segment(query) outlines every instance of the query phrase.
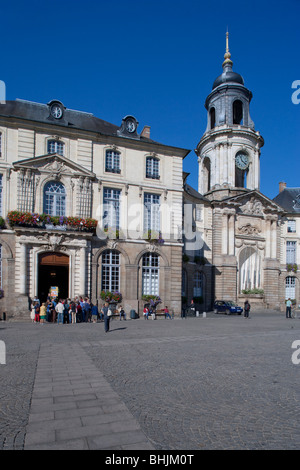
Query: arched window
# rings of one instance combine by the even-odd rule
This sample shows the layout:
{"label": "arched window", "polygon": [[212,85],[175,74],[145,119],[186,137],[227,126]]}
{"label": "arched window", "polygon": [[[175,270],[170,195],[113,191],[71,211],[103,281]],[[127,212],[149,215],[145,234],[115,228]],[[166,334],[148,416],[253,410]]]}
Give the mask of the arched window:
{"label": "arched window", "polygon": [[197,270],[194,274],[193,294],[193,297],[201,297],[203,292],[203,280],[202,273],[198,271]]}
{"label": "arched window", "polygon": [[142,295],[159,295],[159,255],[155,253],[149,253],[144,254],[142,260]]}
{"label": "arched window", "polygon": [[105,171],[115,173],[119,173],[121,172],[120,161],[120,153],[116,151],[111,150],[107,150],[106,152],[105,167]]}
{"label": "arched window", "polygon": [[65,144],[62,142],[58,140],[48,140],[47,147],[47,153],[50,154],[58,154],[62,156],[64,156],[64,152]]}
{"label": "arched window", "polygon": [[261,288],[261,259],[260,255],[256,252],[254,248],[250,247],[246,247],[240,254],[239,259],[240,285],[240,292],[247,289]]}
{"label": "arched window", "polygon": [[146,178],[158,179],[160,178],[159,165],[159,159],[158,159],[154,157],[147,157],[146,160]]}
{"label": "arched window", "polygon": [[210,158],[206,157],[204,160],[203,165],[204,186],[204,193],[210,191],[211,187],[211,163]]}
{"label": "arched window", "polygon": [[44,213],[53,216],[65,216],[66,208],[66,195],[65,188],[63,184],[58,182],[53,181],[46,184],[44,188]]}
{"label": "arched window", "polygon": [[242,126],[243,116],[243,105],[242,101],[238,100],[235,100],[233,103],[233,124],[241,124]]}
{"label": "arched window", "polygon": [[120,290],[120,253],[115,250],[105,250],[102,255],[102,272],[101,281],[102,291],[108,292],[116,292]]}

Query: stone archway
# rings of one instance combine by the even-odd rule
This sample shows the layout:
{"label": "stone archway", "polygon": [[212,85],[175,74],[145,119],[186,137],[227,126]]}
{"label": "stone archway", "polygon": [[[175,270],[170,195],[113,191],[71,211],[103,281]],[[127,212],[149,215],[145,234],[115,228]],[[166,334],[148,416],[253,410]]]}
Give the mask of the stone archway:
{"label": "stone archway", "polygon": [[42,303],[47,299],[47,296],[51,287],[58,287],[58,293],[59,297],[65,299],[69,297],[69,256],[58,252],[48,252],[39,254],[38,259],[38,297]]}

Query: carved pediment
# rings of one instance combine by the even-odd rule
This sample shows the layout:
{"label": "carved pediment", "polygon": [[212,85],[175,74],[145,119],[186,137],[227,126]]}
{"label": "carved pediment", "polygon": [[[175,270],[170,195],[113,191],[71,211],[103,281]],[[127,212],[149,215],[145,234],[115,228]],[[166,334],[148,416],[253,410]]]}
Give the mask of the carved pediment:
{"label": "carved pediment", "polygon": [[241,205],[239,209],[243,214],[252,215],[256,215],[263,216],[264,212],[264,206],[261,201],[254,197],[251,197],[250,200],[246,201],[243,205]]}
{"label": "carved pediment", "polygon": [[247,193],[242,194],[232,197],[226,199],[226,203],[230,205],[231,204],[238,208],[235,209],[239,214],[263,217],[267,214],[278,214],[283,212],[283,208],[270,199],[258,191],[254,190]]}
{"label": "carved pediment", "polygon": [[16,162],[14,162],[13,165],[14,170],[18,171],[31,172],[40,174],[44,173],[57,177],[62,175],[66,176],[77,177],[81,176],[84,177],[95,178],[95,173],[88,170],[75,162],[57,154],[49,154]]}

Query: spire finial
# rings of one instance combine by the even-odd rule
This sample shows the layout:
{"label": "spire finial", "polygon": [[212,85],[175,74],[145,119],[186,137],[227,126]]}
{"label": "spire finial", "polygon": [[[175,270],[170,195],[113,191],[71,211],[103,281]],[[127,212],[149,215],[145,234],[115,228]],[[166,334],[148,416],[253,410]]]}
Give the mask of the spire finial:
{"label": "spire finial", "polygon": [[224,66],[228,66],[232,67],[233,63],[230,58],[231,56],[230,52],[229,51],[229,34],[228,29],[227,27],[226,38],[226,51],[224,55],[224,59],[225,59],[222,65]]}

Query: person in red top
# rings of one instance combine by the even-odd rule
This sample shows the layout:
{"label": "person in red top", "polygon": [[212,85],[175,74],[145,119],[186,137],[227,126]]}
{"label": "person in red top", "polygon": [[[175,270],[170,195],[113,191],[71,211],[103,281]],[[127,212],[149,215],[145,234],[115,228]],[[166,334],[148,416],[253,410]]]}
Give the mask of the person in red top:
{"label": "person in red top", "polygon": [[168,318],[172,319],[169,312],[167,305],[164,310],[166,320]]}

